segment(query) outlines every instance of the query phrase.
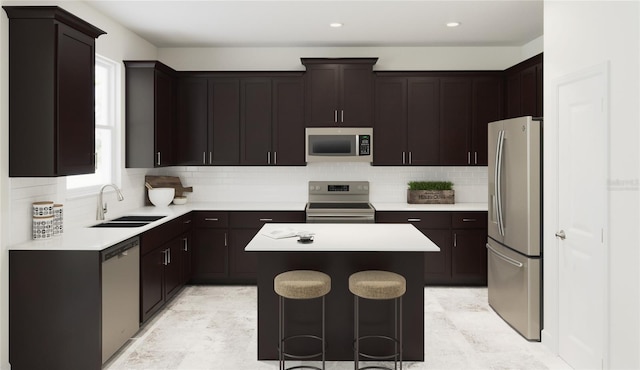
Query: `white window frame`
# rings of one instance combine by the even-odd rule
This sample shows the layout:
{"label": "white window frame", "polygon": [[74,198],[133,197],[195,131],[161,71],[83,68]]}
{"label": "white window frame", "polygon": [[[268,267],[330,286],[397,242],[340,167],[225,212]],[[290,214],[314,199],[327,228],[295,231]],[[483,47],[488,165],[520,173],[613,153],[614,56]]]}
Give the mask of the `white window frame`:
{"label": "white window frame", "polygon": [[[120,171],[119,171],[121,159],[120,152],[120,118],[121,114],[120,107],[120,64],[105,57],[95,54],[95,61],[96,68],[103,68],[107,70],[106,93],[108,97],[107,107],[104,113],[107,116],[104,124],[96,119],[96,131],[100,130],[104,130],[111,136],[110,155],[110,176],[104,178],[94,174],[67,176],[66,186],[67,192],[67,198],[71,198],[97,194],[103,185],[109,183],[114,183],[119,185],[120,181]],[[72,182],[77,179],[82,179],[90,184],[85,186],[73,187]],[[96,166],[102,153],[98,153],[99,148],[96,147]]]}

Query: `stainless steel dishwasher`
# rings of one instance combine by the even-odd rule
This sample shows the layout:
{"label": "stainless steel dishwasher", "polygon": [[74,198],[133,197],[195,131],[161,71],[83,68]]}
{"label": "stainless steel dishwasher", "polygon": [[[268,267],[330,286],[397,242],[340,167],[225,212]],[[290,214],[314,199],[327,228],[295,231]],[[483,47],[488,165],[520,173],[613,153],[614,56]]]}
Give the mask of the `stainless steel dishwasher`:
{"label": "stainless steel dishwasher", "polygon": [[102,363],[104,363],[130,338],[139,330],[139,304],[140,294],[139,273],[140,243],[138,237],[134,237],[108,248],[101,252],[102,300]]}

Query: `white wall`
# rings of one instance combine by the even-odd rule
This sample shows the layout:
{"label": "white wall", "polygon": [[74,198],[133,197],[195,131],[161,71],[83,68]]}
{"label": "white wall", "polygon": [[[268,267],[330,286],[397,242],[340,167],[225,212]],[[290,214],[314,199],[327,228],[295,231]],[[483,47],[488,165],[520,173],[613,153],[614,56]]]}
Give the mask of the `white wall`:
{"label": "white wall", "polygon": [[[8,21],[5,11],[0,11],[0,207],[1,211],[0,218],[0,369],[9,369],[8,348],[8,261],[7,246],[30,239],[30,221],[29,208],[31,202],[39,200],[52,200],[63,203],[65,207],[65,228],[79,227],[94,222],[97,200],[95,195],[73,199],[68,198],[66,192],[66,183],[64,178],[8,178]],[[157,59],[157,48],[112,20],[104,16],[82,2],[74,1],[0,1],[0,5],[58,5],[108,33],[97,38],[96,47],[97,53],[117,62],[127,59]],[[120,181],[125,198],[125,202],[117,202],[112,194],[106,195],[112,214],[117,214],[142,205],[144,192],[142,186],[145,170],[123,170]],[[121,64],[121,88],[124,89],[124,66]],[[124,123],[124,109],[122,109],[119,120]],[[124,128],[120,133],[120,139],[124,144]],[[124,147],[118,155],[124,159]],[[122,94],[121,107],[124,108],[124,93]]]}
{"label": "white wall", "polygon": [[[373,70],[503,70],[524,60],[522,47],[330,47],[320,48],[298,47],[262,48],[227,47],[223,48],[160,48],[158,54],[161,61],[178,70],[294,70],[305,70],[300,61],[300,57],[379,57]],[[529,55],[529,57],[542,52],[541,45],[534,42],[527,50],[526,55],[532,50],[538,49],[536,53]]]}
{"label": "white wall", "polygon": [[[556,102],[550,99],[552,82],[560,77],[608,62],[610,67],[609,106],[609,192],[608,236],[606,241],[609,255],[609,280],[603,283],[608,289],[608,345],[603,350],[605,354],[604,367],[614,369],[640,369],[640,304],[639,249],[640,241],[638,230],[640,224],[638,190],[639,162],[639,127],[640,115],[638,109],[639,94],[640,42],[640,4],[636,1],[617,2],[609,1],[547,1],[544,7],[544,44],[545,128],[545,143],[556,143],[555,118],[546,114],[556,110]],[[551,246],[556,245],[553,233],[557,226],[555,206],[557,164],[547,151],[545,158],[545,202],[544,227],[546,231],[544,242],[549,248],[545,256],[545,306],[544,310],[545,330],[543,341],[557,351],[558,316],[557,279],[558,254],[552,252]]]}

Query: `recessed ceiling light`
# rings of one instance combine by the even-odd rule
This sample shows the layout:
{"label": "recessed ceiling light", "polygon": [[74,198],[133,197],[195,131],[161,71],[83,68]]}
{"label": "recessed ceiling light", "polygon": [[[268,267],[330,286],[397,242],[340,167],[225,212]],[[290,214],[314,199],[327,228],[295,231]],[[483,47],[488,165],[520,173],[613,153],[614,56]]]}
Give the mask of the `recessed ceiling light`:
{"label": "recessed ceiling light", "polygon": [[460,22],[450,22],[446,23],[447,28],[448,27],[452,27],[451,28],[460,26]]}
{"label": "recessed ceiling light", "polygon": [[334,23],[330,23],[329,26],[333,28],[339,28],[343,26],[343,24],[338,22],[332,22]]}

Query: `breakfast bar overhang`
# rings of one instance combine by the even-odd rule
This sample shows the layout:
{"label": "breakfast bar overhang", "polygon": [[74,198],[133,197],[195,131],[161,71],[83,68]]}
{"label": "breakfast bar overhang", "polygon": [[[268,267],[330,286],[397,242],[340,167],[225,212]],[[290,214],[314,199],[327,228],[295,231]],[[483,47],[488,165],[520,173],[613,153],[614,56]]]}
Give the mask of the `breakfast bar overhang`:
{"label": "breakfast bar overhang", "polygon": [[[326,299],[326,316],[327,360],[346,361],[353,359],[353,297],[348,288],[348,278],[352,273],[364,270],[385,270],[400,274],[406,278],[406,292],[403,298],[403,312],[404,361],[424,361],[424,252],[439,252],[438,247],[411,224],[310,224],[265,224],[246,247],[244,251],[257,253],[258,265],[258,360],[276,360],[278,356],[278,297],[273,288],[273,278],[281,272],[306,269],[324,272],[331,277],[331,290]],[[287,302],[286,317],[288,333],[307,333],[320,330],[320,306],[315,302],[291,300]],[[361,333],[391,333],[393,329],[393,305],[361,299],[360,308]],[[310,243],[300,243],[297,236],[274,238],[274,234],[283,231],[295,234],[308,233],[313,234],[315,240]],[[373,343],[366,349],[369,353],[381,355],[390,352],[385,343]],[[304,342],[287,346],[293,352],[310,353]]]}

